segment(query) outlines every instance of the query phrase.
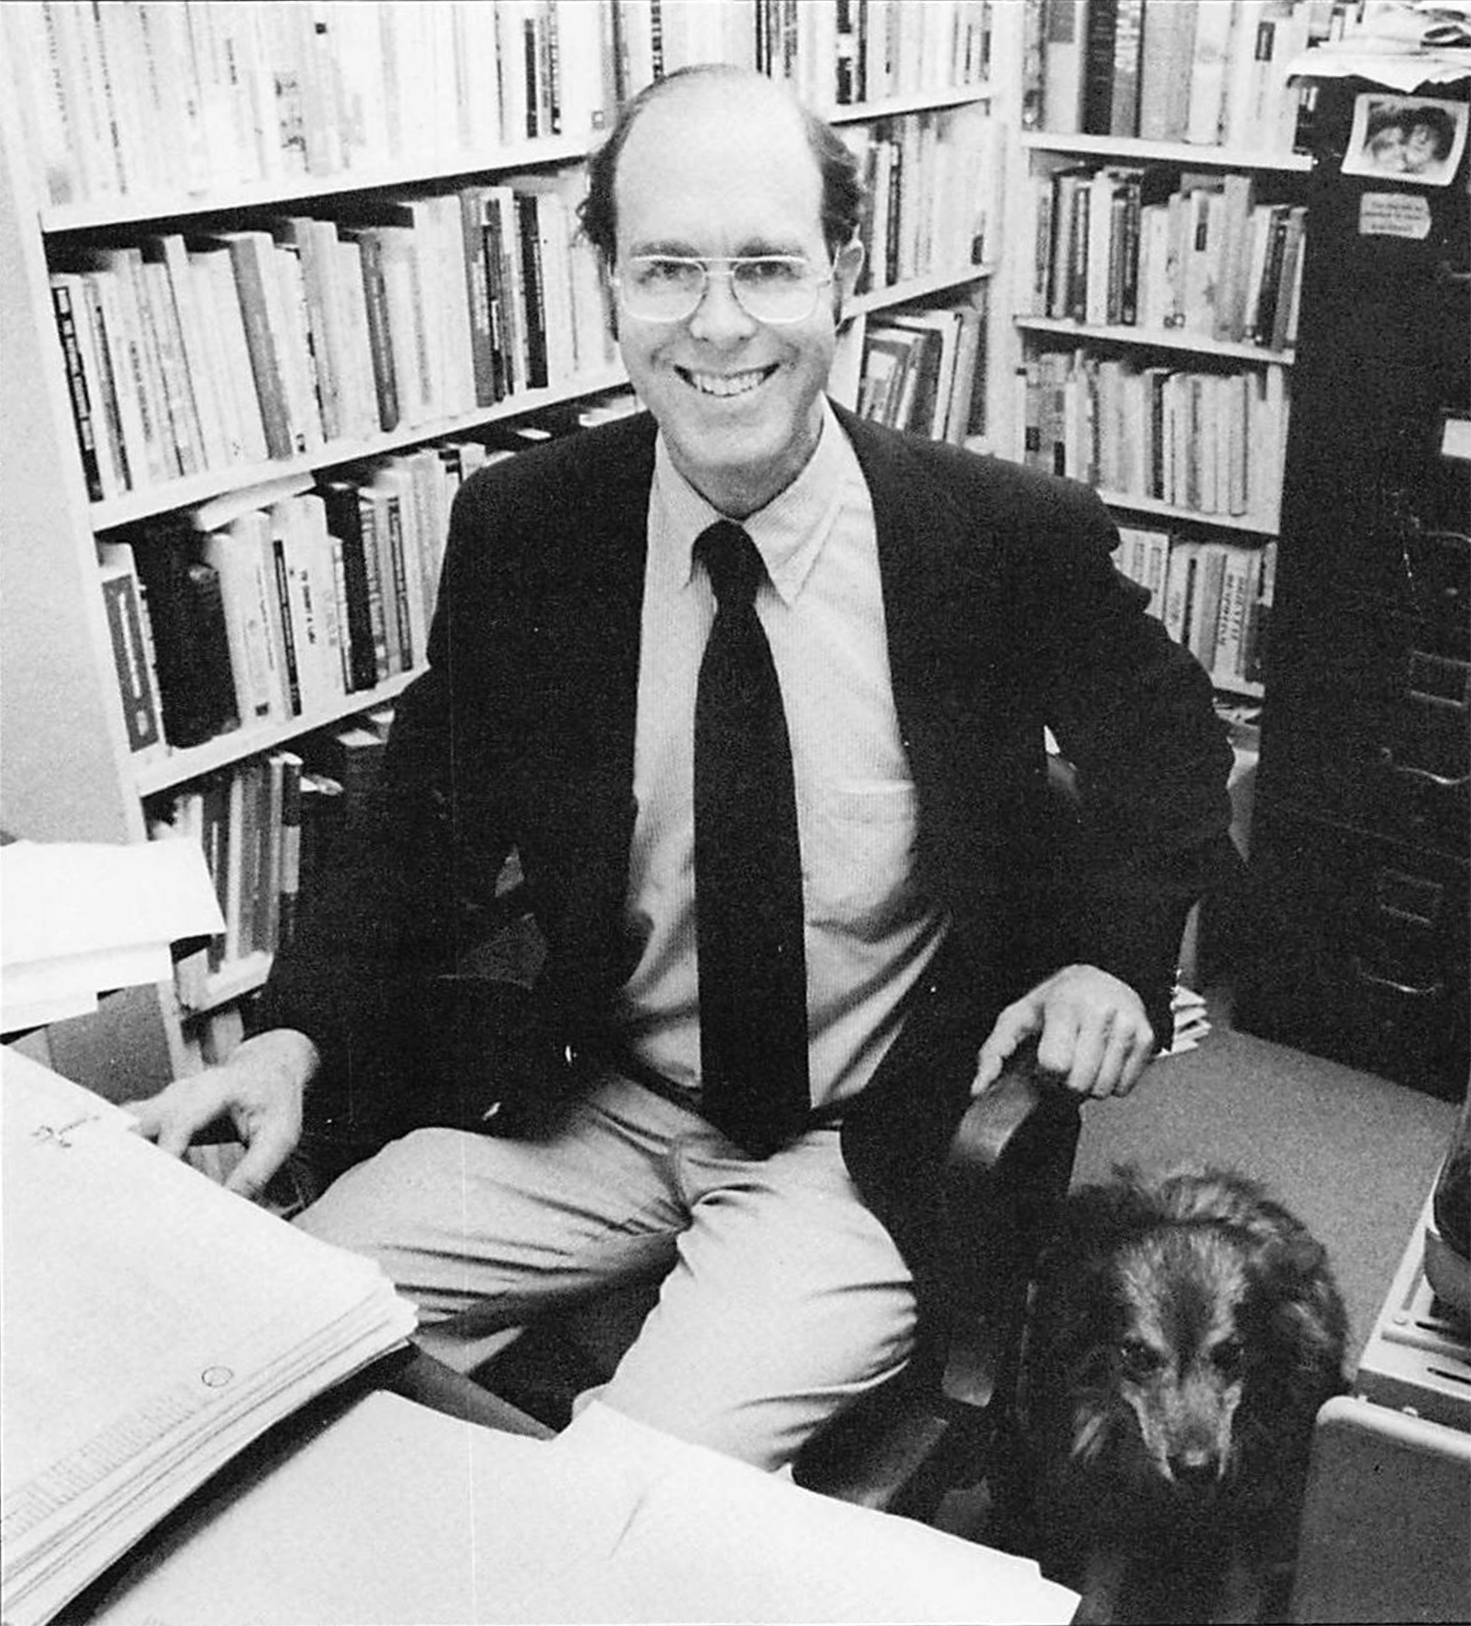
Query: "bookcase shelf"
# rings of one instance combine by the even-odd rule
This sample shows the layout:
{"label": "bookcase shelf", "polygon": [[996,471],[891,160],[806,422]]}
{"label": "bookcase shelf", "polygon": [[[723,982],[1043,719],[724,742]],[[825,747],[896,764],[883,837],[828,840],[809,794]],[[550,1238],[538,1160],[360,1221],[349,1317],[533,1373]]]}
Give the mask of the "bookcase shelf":
{"label": "bookcase shelf", "polygon": [[183,784],[269,750],[395,699],[421,671],[422,667],[390,677],[373,689],[349,694],[327,708],[283,722],[232,731],[194,747],[172,751],[165,757],[137,766],[133,780],[139,797],[146,797]]}
{"label": "bookcase shelf", "polygon": [[207,193],[109,197],[83,203],[42,207],[39,212],[39,230],[51,237],[161,220],[187,220],[193,217],[275,209],[292,202],[445,183],[478,175],[571,164],[583,160],[601,137],[548,137],[473,153],[456,152],[441,165],[425,159],[362,170],[346,169],[330,175],[283,176]]}
{"label": "bookcase shelf", "polygon": [[154,488],[148,488],[91,504],[94,529],[99,532],[195,505],[225,493],[239,491],[295,475],[377,458],[429,441],[451,437],[609,391],[626,384],[626,375],[620,367],[596,374],[574,378],[554,386],[521,392],[494,405],[359,440],[333,442],[309,454],[242,467],[213,470]]}
{"label": "bookcase shelf", "polygon": [[825,108],[822,115],[831,123],[837,125],[896,118],[920,112],[935,111],[990,100],[995,93],[989,83],[979,83],[938,92],[922,92],[877,99],[863,103]]}
{"label": "bookcase shelf", "polygon": [[1259,364],[1291,367],[1293,351],[1276,351],[1251,344],[1228,342],[1179,330],[1147,330],[1131,326],[1091,325],[1038,316],[1017,316],[1013,321],[1022,331],[1071,337],[1081,342],[1103,342],[1241,360]]}
{"label": "bookcase shelf", "polygon": [[845,315],[857,316],[920,301],[987,281],[994,275],[995,265],[983,265],[942,271],[856,296],[845,309]]}
{"label": "bookcase shelf", "polygon": [[1276,172],[1309,172],[1313,164],[1308,154],[1145,140],[1132,137],[1117,137],[1089,134],[1060,134],[1035,130],[1022,132],[1021,144],[1025,149],[1139,163],[1169,164],[1192,169],[1222,169]]}
{"label": "bookcase shelf", "polygon": [[1140,496],[1100,487],[1097,494],[1109,507],[1132,513],[1147,514],[1188,522],[1192,525],[1245,533],[1263,538],[1275,535],[1277,526],[1276,515],[1206,513],[1146,496]]}

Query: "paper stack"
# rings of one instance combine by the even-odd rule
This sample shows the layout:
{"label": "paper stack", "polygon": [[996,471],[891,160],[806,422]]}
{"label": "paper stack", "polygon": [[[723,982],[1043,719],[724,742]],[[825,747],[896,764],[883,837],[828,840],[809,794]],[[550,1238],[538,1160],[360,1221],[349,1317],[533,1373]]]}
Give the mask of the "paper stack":
{"label": "paper stack", "polygon": [[0,889],[5,901],[0,923],[0,1032],[10,1034],[95,1010],[99,993],[172,977],[171,942],[223,932],[224,924],[201,850],[182,842],[123,844],[17,842],[0,847]]}
{"label": "paper stack", "polygon": [[912,1521],[839,1502],[650,1428],[594,1402],[552,1442],[516,1437],[433,1413],[393,1394],[372,1393],[311,1440],[227,1489],[205,1516],[170,1534],[142,1561],[122,1568],[91,1603],[87,1626],[257,1626],[290,1621],[295,1626],[459,1626],[541,1622],[717,1622],[1008,1623],[1062,1623],[1074,1618],[1078,1595],[1044,1579],[1035,1563],[985,1548]]}
{"label": "paper stack", "polygon": [[319,1242],[222,1189],[128,1130],[128,1114],[9,1049],[0,1050],[0,1143],[3,1147],[4,1316],[0,1334],[0,1605],[7,1626],[33,1626],[49,1617],[201,1482],[273,1423],[407,1338],[415,1318],[375,1264]]}

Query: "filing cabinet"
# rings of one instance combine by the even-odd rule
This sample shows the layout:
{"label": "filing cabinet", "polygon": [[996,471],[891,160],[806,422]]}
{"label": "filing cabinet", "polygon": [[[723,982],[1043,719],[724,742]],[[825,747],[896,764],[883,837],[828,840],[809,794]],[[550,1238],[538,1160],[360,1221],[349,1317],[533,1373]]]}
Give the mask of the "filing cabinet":
{"label": "filing cabinet", "polygon": [[[1471,252],[1465,154],[1449,186],[1341,173],[1357,96],[1383,92],[1358,80],[1319,86],[1299,328],[1285,466],[1277,595],[1270,623],[1250,887],[1257,928],[1235,1015],[1242,1027],[1458,1100],[1467,1086],[1471,964],[1468,948],[1468,871],[1471,865],[1471,408]],[[1465,100],[1466,86],[1425,88],[1427,98]]]}

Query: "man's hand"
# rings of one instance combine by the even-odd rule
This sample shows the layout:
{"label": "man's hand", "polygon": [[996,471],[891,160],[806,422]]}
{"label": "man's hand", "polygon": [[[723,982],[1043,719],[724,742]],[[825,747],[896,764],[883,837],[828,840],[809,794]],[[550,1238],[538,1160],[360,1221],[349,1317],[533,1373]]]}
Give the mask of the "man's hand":
{"label": "man's hand", "polygon": [[172,1155],[179,1156],[211,1126],[228,1122],[247,1150],[227,1180],[227,1188],[255,1200],[298,1144],[302,1128],[305,1087],[319,1065],[315,1046],[302,1034],[285,1028],[260,1034],[241,1043],[226,1064],[172,1083],[154,1097],[127,1105],[138,1119],[142,1133]]}
{"label": "man's hand", "polygon": [[1127,1095],[1137,1082],[1153,1052],[1154,1036],[1141,999],[1129,985],[1095,966],[1075,965],[1061,969],[1002,1012],[980,1051],[971,1094],[980,1095],[999,1077],[1007,1060],[1025,1038],[1038,1035],[1037,1059],[1040,1068],[1061,1078],[1074,1093],[1099,1097]]}

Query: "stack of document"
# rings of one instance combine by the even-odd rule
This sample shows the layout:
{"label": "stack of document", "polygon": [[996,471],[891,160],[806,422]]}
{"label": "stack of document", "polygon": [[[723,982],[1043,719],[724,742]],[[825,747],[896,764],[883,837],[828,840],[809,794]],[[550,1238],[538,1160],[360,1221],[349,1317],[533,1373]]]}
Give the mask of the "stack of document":
{"label": "stack of document", "polygon": [[131,1132],[128,1114],[11,1050],[0,1050],[0,1144],[3,1148],[4,1315],[0,1333],[0,1605],[7,1626],[33,1626],[47,1619],[199,1484],[269,1426],[407,1338],[415,1319],[376,1264],[322,1243],[217,1186]]}
{"label": "stack of document", "polygon": [[223,932],[224,923],[201,849],[186,842],[42,844],[20,840],[0,848],[0,890],[6,902],[0,925],[0,1032],[10,1034],[95,1010],[99,993],[171,978],[170,943]]}
{"label": "stack of document", "polygon": [[89,1602],[88,1626],[345,1626],[490,1626],[539,1622],[727,1622],[998,1623],[1060,1626],[1074,1617],[1078,1595],[1043,1578],[1036,1563],[985,1548],[912,1521],[835,1501],[644,1425],[594,1402],[554,1441],[521,1438],[439,1415],[392,1394],[371,1393],[306,1443],[233,1483],[188,1528],[175,1528],[141,1560],[121,1568]]}

